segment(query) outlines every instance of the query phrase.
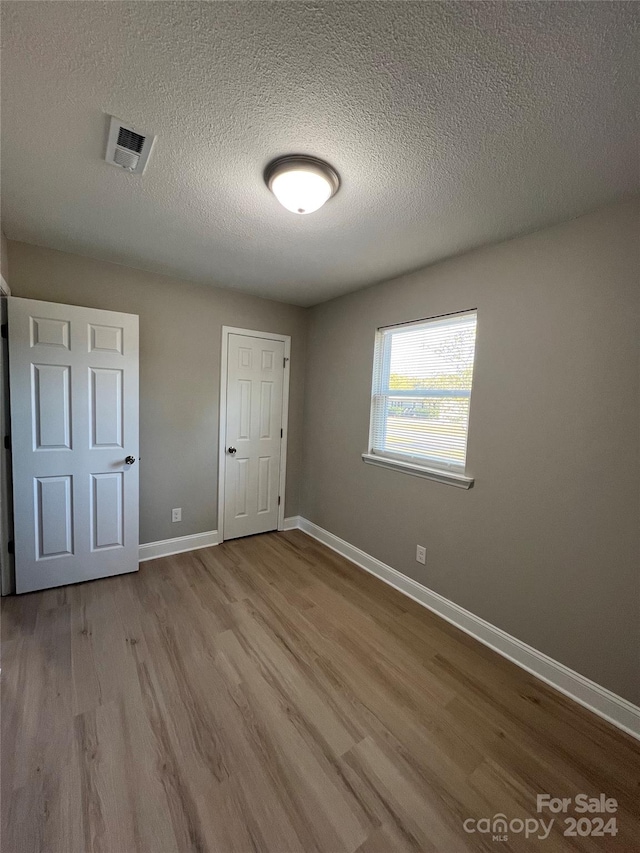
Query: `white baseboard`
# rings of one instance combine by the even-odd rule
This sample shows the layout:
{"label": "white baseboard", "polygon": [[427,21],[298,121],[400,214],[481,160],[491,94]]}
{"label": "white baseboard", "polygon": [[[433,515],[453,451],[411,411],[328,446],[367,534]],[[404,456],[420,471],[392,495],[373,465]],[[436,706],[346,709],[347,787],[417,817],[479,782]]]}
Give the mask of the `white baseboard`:
{"label": "white baseboard", "polygon": [[[220,544],[221,539],[217,530],[143,544],[139,545],[139,562],[199,549]],[[284,518],[283,531],[299,529],[301,520],[299,516]]]}
{"label": "white baseboard", "polygon": [[640,708],[580,674],[576,672],[435,592],[427,588],[358,548],[302,517],[297,517],[299,529],[430,610],[565,695],[634,737],[640,739]]}
{"label": "white baseboard", "polygon": [[139,562],[145,561],[207,547],[213,546],[219,544],[220,539],[217,530],[169,539],[150,543],[141,544],[139,547]]}

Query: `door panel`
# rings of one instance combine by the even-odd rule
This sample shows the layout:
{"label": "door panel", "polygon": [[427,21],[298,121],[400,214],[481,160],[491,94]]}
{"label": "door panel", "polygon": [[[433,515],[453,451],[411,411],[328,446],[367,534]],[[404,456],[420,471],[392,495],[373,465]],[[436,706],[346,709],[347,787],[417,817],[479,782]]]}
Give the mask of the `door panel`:
{"label": "door panel", "polygon": [[122,448],[122,433],[123,419],[122,396],[122,370],[116,369],[90,368],[90,390],[91,396],[90,407],[92,448]]}
{"label": "door panel", "polygon": [[123,508],[123,472],[118,472],[91,475],[92,481],[91,500],[92,550],[121,546],[123,545],[123,531],[124,527]]}
{"label": "door panel", "polygon": [[270,472],[272,461],[271,457],[260,457],[258,461],[258,487],[257,510],[258,514],[269,512],[270,508],[270,501],[271,485]]}
{"label": "door panel", "polygon": [[60,320],[54,320],[50,318],[39,318],[33,317],[30,320],[31,336],[31,346],[51,346],[69,350],[70,332],[70,325],[68,321]]}
{"label": "door panel", "polygon": [[89,351],[94,352],[99,351],[119,354],[123,354],[123,328],[119,326],[115,327],[111,326],[104,326],[89,324]]}
{"label": "door panel", "polygon": [[70,425],[71,421],[70,376],[70,365],[57,365],[33,364],[31,374],[34,450],[50,450],[71,449]]}
{"label": "door panel", "polygon": [[251,395],[252,389],[250,380],[238,380],[239,399],[238,430],[238,440],[250,440],[251,407]]}
{"label": "door panel", "polygon": [[[11,415],[13,471],[16,591],[23,592],[133,571],[138,569],[138,317],[133,315],[11,297],[8,301]],[[126,455],[135,457],[134,465],[125,464]]]}
{"label": "door panel", "polygon": [[247,517],[248,500],[249,460],[246,458],[235,459],[234,467],[236,472],[235,483],[236,481],[235,512],[234,517],[237,519]]}
{"label": "door panel", "polygon": [[35,478],[35,501],[37,560],[73,554],[72,476],[67,476]]}
{"label": "door panel", "polygon": [[284,375],[284,342],[232,333],[228,338],[227,375],[226,448],[234,447],[237,451],[225,454],[225,477],[224,538],[228,539],[278,529],[278,498],[280,475],[282,414]]}
{"label": "door panel", "polygon": [[273,382],[269,381],[261,381],[260,398],[260,439],[271,439],[273,432],[273,411],[272,402]]}

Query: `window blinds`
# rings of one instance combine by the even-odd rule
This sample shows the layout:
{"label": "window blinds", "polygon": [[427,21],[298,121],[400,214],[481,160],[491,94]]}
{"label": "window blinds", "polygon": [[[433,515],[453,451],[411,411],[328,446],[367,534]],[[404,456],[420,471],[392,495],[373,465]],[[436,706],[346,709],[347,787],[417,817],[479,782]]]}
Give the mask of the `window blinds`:
{"label": "window blinds", "polygon": [[370,430],[370,452],[375,454],[434,467],[464,471],[475,347],[477,312],[473,311],[394,327],[382,328],[377,333],[375,351]]}

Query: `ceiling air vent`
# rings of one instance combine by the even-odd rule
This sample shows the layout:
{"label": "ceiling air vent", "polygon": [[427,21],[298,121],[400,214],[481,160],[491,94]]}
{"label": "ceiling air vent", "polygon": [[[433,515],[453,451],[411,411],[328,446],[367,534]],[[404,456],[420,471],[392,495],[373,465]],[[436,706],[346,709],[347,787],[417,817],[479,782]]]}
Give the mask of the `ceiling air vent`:
{"label": "ceiling air vent", "polygon": [[116,118],[111,116],[105,159],[109,163],[115,165],[138,175],[144,171],[155,137],[140,132]]}

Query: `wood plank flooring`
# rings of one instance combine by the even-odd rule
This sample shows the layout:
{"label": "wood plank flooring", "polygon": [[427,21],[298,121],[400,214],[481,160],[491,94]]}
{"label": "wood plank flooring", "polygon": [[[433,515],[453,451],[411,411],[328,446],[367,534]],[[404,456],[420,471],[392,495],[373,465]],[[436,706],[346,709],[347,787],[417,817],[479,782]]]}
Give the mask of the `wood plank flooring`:
{"label": "wood plank flooring", "polygon": [[[234,540],[217,547],[144,563],[139,573],[4,600],[2,627],[2,850],[9,853],[405,853],[483,850],[610,850],[628,853],[639,848],[640,744],[594,716],[297,530]],[[463,821],[506,815],[507,819],[536,818],[537,793],[563,797],[605,794],[618,800],[616,837],[564,837],[564,815],[558,815],[546,841],[509,831],[507,841],[493,842],[491,834],[464,832]]]}

